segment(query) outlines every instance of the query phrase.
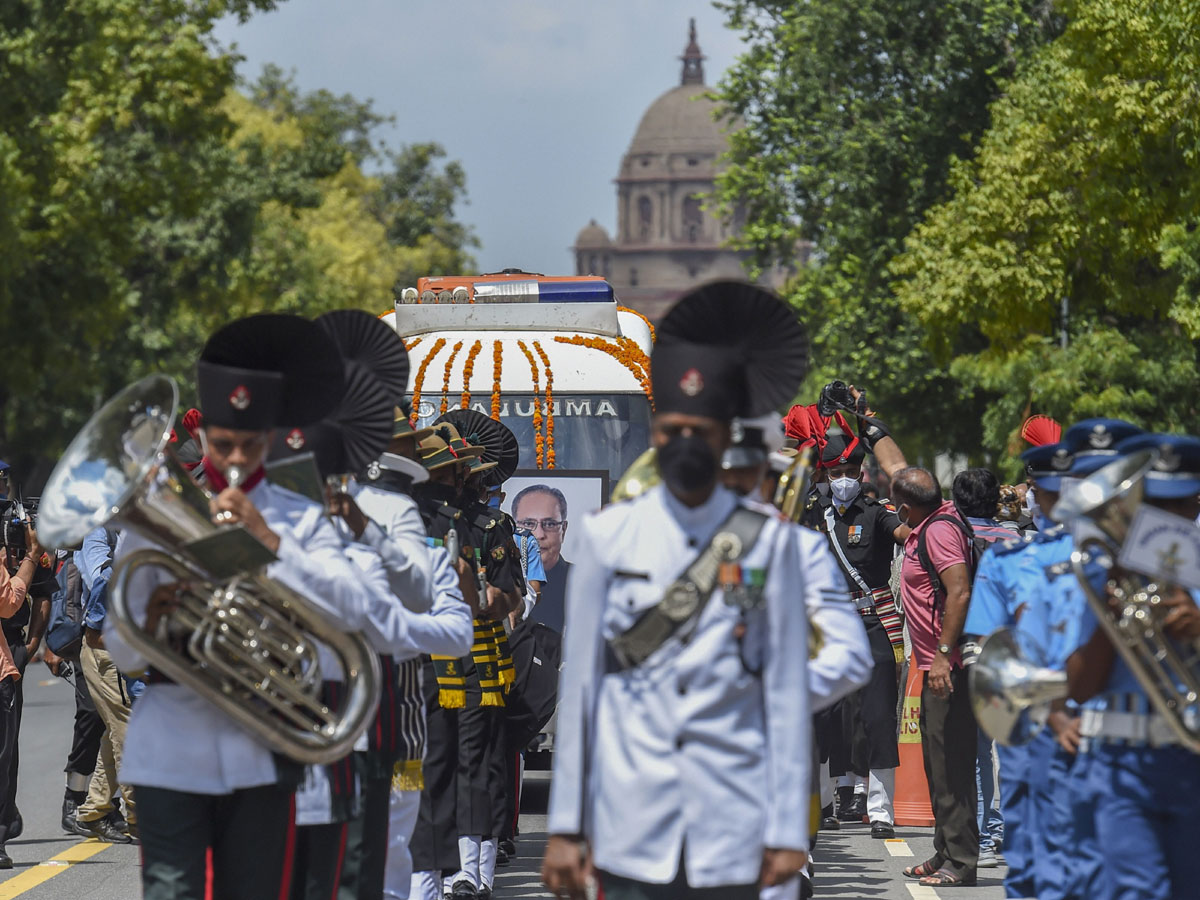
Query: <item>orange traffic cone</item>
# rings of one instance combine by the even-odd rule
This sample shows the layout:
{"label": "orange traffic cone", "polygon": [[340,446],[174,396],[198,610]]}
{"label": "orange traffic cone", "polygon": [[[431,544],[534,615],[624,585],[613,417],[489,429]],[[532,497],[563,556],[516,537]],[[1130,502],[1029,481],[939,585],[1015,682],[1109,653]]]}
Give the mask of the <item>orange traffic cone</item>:
{"label": "orange traffic cone", "polygon": [[900,764],[897,774],[893,802],[895,822],[899,825],[929,827],[935,822],[931,807],[929,791],[925,774],[919,722],[922,689],[925,673],[918,669],[914,658],[910,658],[898,742]]}

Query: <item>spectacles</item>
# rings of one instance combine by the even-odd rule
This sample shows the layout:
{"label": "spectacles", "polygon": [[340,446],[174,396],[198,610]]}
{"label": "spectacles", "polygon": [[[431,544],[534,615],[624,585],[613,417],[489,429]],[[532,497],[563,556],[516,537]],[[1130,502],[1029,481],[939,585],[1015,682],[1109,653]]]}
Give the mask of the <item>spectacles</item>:
{"label": "spectacles", "polygon": [[555,533],[561,530],[566,523],[566,520],[546,519],[524,519],[516,522],[517,526],[523,530],[532,532],[540,525],[543,531],[547,533]]}

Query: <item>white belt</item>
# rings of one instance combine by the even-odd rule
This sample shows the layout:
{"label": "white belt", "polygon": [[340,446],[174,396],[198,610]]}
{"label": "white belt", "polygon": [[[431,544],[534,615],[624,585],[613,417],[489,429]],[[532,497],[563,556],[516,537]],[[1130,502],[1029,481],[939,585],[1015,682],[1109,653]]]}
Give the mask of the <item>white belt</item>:
{"label": "white belt", "polygon": [[1154,747],[1178,744],[1179,740],[1165,718],[1158,714],[1144,714],[1084,709],[1081,716],[1080,729],[1081,735],[1108,744],[1119,742],[1132,745],[1147,745]]}

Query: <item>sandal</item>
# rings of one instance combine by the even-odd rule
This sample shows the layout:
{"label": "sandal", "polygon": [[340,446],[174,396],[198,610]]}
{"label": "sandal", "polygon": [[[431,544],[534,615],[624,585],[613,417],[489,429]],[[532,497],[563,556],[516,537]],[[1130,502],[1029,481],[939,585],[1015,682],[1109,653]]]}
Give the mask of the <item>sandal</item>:
{"label": "sandal", "polygon": [[919,879],[931,876],[940,869],[945,861],[937,855],[917,865],[904,868],[903,873],[906,877]]}
{"label": "sandal", "polygon": [[934,872],[921,878],[919,883],[924,886],[937,887],[975,886],[976,882],[974,878],[968,881],[947,868],[941,868]]}

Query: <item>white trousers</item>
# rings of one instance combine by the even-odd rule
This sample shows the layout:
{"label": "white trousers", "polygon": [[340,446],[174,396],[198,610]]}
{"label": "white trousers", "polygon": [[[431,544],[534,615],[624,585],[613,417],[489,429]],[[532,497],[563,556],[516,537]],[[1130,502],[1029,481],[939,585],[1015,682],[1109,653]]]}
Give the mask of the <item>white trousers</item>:
{"label": "white trousers", "polygon": [[800,879],[797,877],[790,880],[781,885],[760,888],[760,900],[798,900],[800,893]]}
{"label": "white trousers", "polygon": [[871,823],[882,822],[890,825],[894,824],[893,807],[892,799],[894,794],[895,778],[895,769],[872,769],[869,773],[867,789],[867,806],[868,818]]}
{"label": "white trousers", "polygon": [[[389,800],[389,827],[384,889],[383,897],[387,900],[407,900],[410,895],[412,880],[412,863],[410,843],[419,812],[421,791],[392,791]],[[435,900],[440,900],[440,891],[434,895]]]}
{"label": "white trousers", "polygon": [[411,889],[410,896],[411,900],[442,900],[444,893],[442,879],[440,871],[422,871],[413,873],[411,881]]}

